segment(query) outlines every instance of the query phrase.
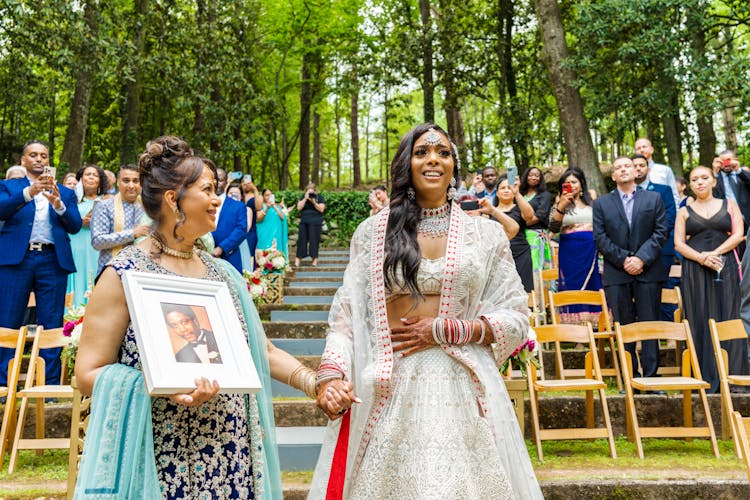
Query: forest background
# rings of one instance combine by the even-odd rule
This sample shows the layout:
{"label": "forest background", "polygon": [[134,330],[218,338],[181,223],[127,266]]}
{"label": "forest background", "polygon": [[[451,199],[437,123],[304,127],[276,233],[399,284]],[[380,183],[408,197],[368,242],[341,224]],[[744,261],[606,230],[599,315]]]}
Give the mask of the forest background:
{"label": "forest background", "polygon": [[747,121],[750,102],[750,2],[743,0],[237,0],[1,0],[0,5],[0,172],[18,162],[23,143],[32,138],[47,141],[60,174],[91,162],[112,170],[135,161],[147,140],[166,133],[178,134],[226,169],[252,173],[258,185],[275,189],[301,189],[311,180],[327,190],[386,183],[399,137],[416,123],[432,120],[447,129],[458,145],[464,173],[484,167],[576,165],[585,170],[594,188],[605,187],[598,165],[631,152],[636,137],[649,136],[656,147],[654,157],[681,174],[695,164],[709,164],[719,149],[737,149],[744,163],[750,162]]}

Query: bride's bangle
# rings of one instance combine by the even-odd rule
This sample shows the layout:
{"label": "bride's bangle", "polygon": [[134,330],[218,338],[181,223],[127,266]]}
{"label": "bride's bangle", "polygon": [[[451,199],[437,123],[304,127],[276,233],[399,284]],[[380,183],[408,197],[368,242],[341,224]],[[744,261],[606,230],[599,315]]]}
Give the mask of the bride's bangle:
{"label": "bride's bangle", "polygon": [[477,320],[479,321],[481,329],[481,334],[479,340],[475,343],[482,345],[484,342],[485,337],[486,333],[486,327],[484,321],[481,319]]}

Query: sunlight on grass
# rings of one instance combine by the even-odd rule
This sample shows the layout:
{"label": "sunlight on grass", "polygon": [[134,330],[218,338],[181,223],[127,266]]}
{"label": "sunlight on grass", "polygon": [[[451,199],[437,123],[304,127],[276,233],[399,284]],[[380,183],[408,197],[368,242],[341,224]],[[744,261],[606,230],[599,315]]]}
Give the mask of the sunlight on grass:
{"label": "sunlight on grass", "polygon": [[16,470],[13,474],[8,474],[7,467],[7,457],[4,466],[0,470],[0,481],[4,482],[11,481],[25,482],[26,481],[64,481],[67,479],[68,465],[68,450],[52,450],[44,451],[41,455],[37,455],[35,451],[29,450],[20,450]]}

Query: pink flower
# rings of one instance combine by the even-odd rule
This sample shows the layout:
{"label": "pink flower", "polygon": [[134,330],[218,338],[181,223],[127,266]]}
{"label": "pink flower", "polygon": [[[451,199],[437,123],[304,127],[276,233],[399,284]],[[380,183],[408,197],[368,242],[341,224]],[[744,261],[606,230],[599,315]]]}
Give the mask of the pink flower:
{"label": "pink flower", "polygon": [[269,270],[273,270],[273,264],[270,262],[266,262],[265,267],[265,268]]}
{"label": "pink flower", "polygon": [[70,321],[66,322],[63,328],[63,335],[67,337],[70,337],[72,332],[74,329],[77,323],[74,321]]}

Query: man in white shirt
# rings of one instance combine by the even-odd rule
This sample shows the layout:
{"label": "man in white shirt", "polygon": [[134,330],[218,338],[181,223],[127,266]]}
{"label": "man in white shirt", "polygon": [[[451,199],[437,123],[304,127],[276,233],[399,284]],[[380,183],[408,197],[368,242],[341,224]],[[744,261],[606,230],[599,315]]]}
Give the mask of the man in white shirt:
{"label": "man in white shirt", "polygon": [[649,177],[652,183],[666,185],[670,187],[675,201],[675,206],[679,206],[680,196],[677,188],[675,176],[671,168],[663,164],[655,163],[652,158],[654,149],[649,139],[645,138],[639,138],[635,144],[635,152],[646,157],[650,168]]}

